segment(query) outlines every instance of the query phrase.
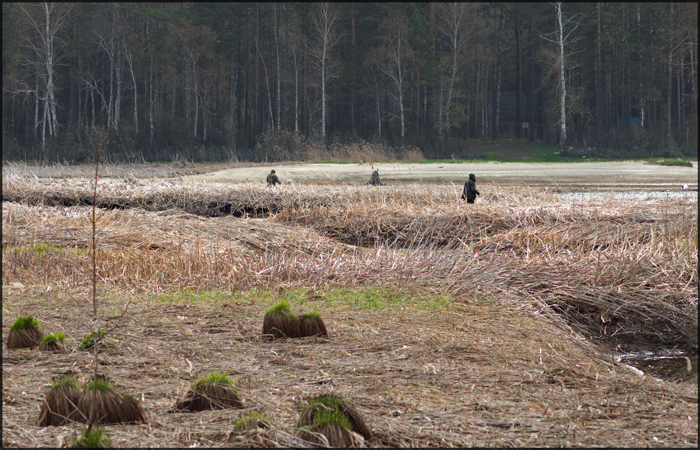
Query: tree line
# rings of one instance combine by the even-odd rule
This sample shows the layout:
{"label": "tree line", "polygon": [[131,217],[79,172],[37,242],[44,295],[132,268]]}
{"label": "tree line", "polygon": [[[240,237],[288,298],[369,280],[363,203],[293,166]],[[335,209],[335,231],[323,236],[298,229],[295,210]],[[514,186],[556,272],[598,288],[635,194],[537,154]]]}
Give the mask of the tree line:
{"label": "tree line", "polygon": [[697,153],[698,98],[697,94],[698,22],[697,3],[464,3],[236,3],[3,3],[3,158],[78,161],[85,157],[96,129],[106,136],[108,155],[117,160],[229,159],[270,160],[295,157],[300,146],[328,147],[359,142],[402,148],[419,148],[426,157],[467,157],[470,139],[526,139],[558,144],[563,156],[584,148],[594,156],[672,156]]}

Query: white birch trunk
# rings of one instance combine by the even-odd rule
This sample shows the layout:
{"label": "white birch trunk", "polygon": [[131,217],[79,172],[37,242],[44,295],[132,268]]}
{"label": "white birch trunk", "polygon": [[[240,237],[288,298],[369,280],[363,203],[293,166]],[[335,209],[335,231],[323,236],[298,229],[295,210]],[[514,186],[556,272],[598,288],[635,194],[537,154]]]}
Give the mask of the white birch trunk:
{"label": "white birch trunk", "polygon": [[378,84],[375,77],[375,83],[376,105],[376,109],[378,125],[378,135],[381,141],[382,132],[381,125],[381,117],[380,100],[379,89]]}
{"label": "white birch trunk", "polygon": [[265,61],[259,48],[258,42],[256,40],[256,47],[258,51],[259,56],[263,66],[265,77],[267,91],[268,97],[268,106],[270,118],[270,124],[273,131],[275,130],[275,126],[272,105],[270,86],[268,74]]}
{"label": "white birch trunk", "polygon": [[202,104],[203,127],[203,141],[206,142],[207,134],[207,111],[204,106],[204,99],[200,99],[200,100]]}
{"label": "white birch trunk", "polygon": [[325,76],[326,78],[325,65],[326,56],[325,41],[324,46],[321,67],[321,76],[322,80],[321,84],[322,90],[322,136],[325,142],[326,132],[326,85]]}
{"label": "white birch trunk", "polygon": [[277,129],[280,130],[281,128],[281,92],[280,69],[280,62],[279,51],[278,38],[277,15],[277,4],[275,4],[273,8],[274,10],[274,33],[276,52],[277,83]]}
{"label": "white birch trunk", "polygon": [[127,61],[129,65],[133,85],[134,93],[134,99],[133,120],[135,127],[135,135],[138,135],[139,130],[138,117],[138,101],[137,84],[134,71],[132,58],[125,46],[125,48]]}
{"label": "white birch trunk", "polygon": [[39,123],[38,119],[39,101],[39,82],[38,75],[36,79],[35,98],[35,118],[34,133],[34,137],[35,141],[37,139],[38,127]]}
{"label": "white birch trunk", "polygon": [[[149,144],[152,149],[153,144],[154,134],[153,106],[154,102],[153,87],[153,59],[151,55],[150,61],[150,65],[149,82],[150,86],[149,93],[149,114],[150,136]],[[152,53],[152,47],[151,50]]]}
{"label": "white birch trunk", "polygon": [[116,78],[116,84],[115,88],[116,92],[114,108],[114,114],[113,118],[114,128],[115,132],[118,132],[119,120],[120,116],[121,94],[122,75],[123,69],[123,61],[122,57],[121,52],[117,51]]}
{"label": "white birch trunk", "polygon": [[299,98],[298,91],[298,81],[299,75],[298,64],[295,50],[292,50],[294,59],[295,69],[295,105],[294,109],[295,121],[295,134],[298,134],[299,130],[298,111]]}
{"label": "white birch trunk", "polygon": [[186,126],[189,126],[190,122],[190,97],[189,74],[189,62],[187,59],[185,62],[185,98]]}
{"label": "white birch trunk", "polygon": [[47,114],[48,111],[46,107],[46,103],[45,102],[44,107],[42,125],[42,156],[45,155],[46,130]]}
{"label": "white birch trunk", "polygon": [[497,70],[496,93],[496,103],[495,107],[496,111],[495,116],[494,132],[493,134],[495,139],[498,133],[500,122],[500,99],[501,89],[502,73],[500,59],[500,55],[496,57],[499,58],[497,65]]}
{"label": "white birch trunk", "polygon": [[49,108],[50,118],[50,127],[49,129],[55,140],[58,136],[58,125],[56,109],[55,87],[53,78],[54,76],[53,70],[54,62],[54,40],[55,30],[52,31],[50,22],[51,16],[50,18],[51,11],[48,3],[43,3],[46,17],[45,33],[46,61],[47,81],[46,90],[47,100]]}
{"label": "white birch trunk", "polygon": [[400,26],[399,28],[398,43],[397,42],[398,50],[397,62],[398,70],[398,87],[400,111],[401,129],[401,133],[402,143],[405,136],[405,115],[403,101],[403,94],[402,90],[403,84],[402,84],[404,73],[402,73],[402,69],[401,40],[402,39]]}
{"label": "white birch trunk", "polygon": [[326,129],[327,115],[326,107],[327,99],[327,85],[334,76],[328,72],[333,68],[329,63],[329,55],[330,51],[338,42],[339,38],[333,35],[333,27],[336,19],[336,15],[331,3],[323,3],[318,6],[317,14],[312,18],[316,29],[319,34],[319,40],[320,48],[315,49],[313,53],[316,60],[314,62],[321,76],[321,132],[324,142],[327,133]]}
{"label": "white birch trunk", "polygon": [[95,126],[95,121],[96,117],[95,108],[95,104],[94,89],[90,88],[91,100],[91,126],[94,130]]}
{"label": "white birch trunk", "polygon": [[565,72],[564,47],[564,33],[562,21],[562,17],[561,2],[556,4],[559,29],[559,47],[560,69],[560,83],[561,87],[560,110],[560,151],[563,152],[566,144],[566,95]]}

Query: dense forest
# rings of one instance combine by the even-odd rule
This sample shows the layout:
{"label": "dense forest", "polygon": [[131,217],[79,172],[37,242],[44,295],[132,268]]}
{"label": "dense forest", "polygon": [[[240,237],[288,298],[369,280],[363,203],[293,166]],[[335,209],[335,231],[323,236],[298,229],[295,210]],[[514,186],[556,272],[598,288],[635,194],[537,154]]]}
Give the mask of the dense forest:
{"label": "dense forest", "polygon": [[143,3],[3,3],[3,135],[3,158],[68,162],[85,160],[99,137],[108,157],[118,161],[191,160],[260,160],[329,159],[344,145],[374,145],[404,151],[419,151],[426,157],[469,157],[469,139],[526,139],[558,144],[563,156],[584,149],[593,155],[611,157],[697,155],[698,121],[698,3],[245,3]]}

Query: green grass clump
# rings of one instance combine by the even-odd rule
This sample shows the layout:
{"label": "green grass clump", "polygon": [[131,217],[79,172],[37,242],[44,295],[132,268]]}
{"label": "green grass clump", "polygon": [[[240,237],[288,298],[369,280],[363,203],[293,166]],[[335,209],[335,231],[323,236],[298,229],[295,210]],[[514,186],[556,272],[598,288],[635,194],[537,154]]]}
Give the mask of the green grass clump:
{"label": "green grass clump", "polygon": [[313,426],[321,426],[329,424],[335,425],[340,427],[346,430],[351,430],[351,425],[349,421],[345,415],[341,412],[337,410],[331,410],[327,411],[321,411],[316,414],[313,419]]}
{"label": "green grass clump", "polygon": [[308,410],[317,405],[323,405],[333,410],[341,410],[345,405],[342,399],[334,396],[328,395],[322,395],[315,398],[311,399],[305,408],[305,411]]}
{"label": "green grass clump", "polygon": [[208,384],[213,384],[223,386],[237,394],[237,390],[235,386],[235,382],[231,378],[225,374],[215,372],[206,375],[202,377],[191,385],[192,389],[199,389]]}
{"label": "green grass clump", "polygon": [[13,324],[10,328],[10,331],[18,331],[30,329],[35,328],[42,332],[42,329],[37,320],[31,316],[20,316]]}
{"label": "green grass clump", "polygon": [[176,403],[174,410],[201,411],[217,409],[241,408],[243,405],[239,397],[233,380],[225,374],[215,372],[203,376],[190,386],[191,388],[183,399]]}
{"label": "green grass clump", "polygon": [[274,316],[278,316],[295,317],[295,314],[291,311],[289,303],[285,299],[272,307],[266,310],[266,315]]}
{"label": "green grass clump", "polygon": [[93,427],[89,427],[82,431],[79,435],[74,438],[72,448],[108,448],[111,443],[111,439],[105,435],[103,427],[97,426]]}
{"label": "green grass clump", "polygon": [[210,290],[212,291],[191,289],[187,288],[166,293],[162,293],[152,298],[162,303],[195,304],[205,303],[216,304],[222,304],[230,300],[230,294],[220,289]]}
{"label": "green grass clump", "polygon": [[269,420],[264,414],[257,412],[252,412],[252,413],[241,416],[233,425],[234,430],[238,431],[242,431],[247,430],[254,428],[265,428],[269,427]]}
{"label": "green grass clump", "polygon": [[691,161],[678,158],[662,158],[660,159],[650,159],[646,164],[650,164],[666,166],[693,167],[693,165]]}
{"label": "green grass clump", "polygon": [[52,384],[52,390],[58,390],[72,388],[79,388],[79,384],[77,380],[74,376],[68,376],[56,379]]}
{"label": "green grass clump", "polygon": [[337,396],[325,394],[311,399],[301,412],[297,426],[301,437],[312,442],[321,443],[318,434],[324,435],[329,445],[333,447],[347,447],[356,445],[350,431],[360,434],[366,440],[372,439],[372,435],[358,411],[346,404],[344,400]]}
{"label": "green grass clump", "polygon": [[59,334],[51,333],[47,334],[41,341],[41,344],[48,344],[58,342],[64,342],[65,338],[65,334],[63,332],[57,333]]}
{"label": "green grass clump", "polygon": [[99,377],[91,381],[86,384],[86,390],[92,391],[93,390],[97,390],[101,392],[111,392],[112,388],[108,380],[104,378]]}
{"label": "green grass clump", "polygon": [[302,315],[302,319],[320,319],[320,313],[313,311],[314,312],[309,312],[305,313]]}

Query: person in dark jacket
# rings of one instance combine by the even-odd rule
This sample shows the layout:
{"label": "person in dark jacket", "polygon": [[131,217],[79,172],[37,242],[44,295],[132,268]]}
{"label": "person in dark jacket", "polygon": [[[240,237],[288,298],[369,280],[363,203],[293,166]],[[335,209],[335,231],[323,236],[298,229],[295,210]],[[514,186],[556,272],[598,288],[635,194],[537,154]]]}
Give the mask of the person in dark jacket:
{"label": "person in dark jacket", "polygon": [[267,181],[268,186],[273,186],[276,184],[281,184],[281,182],[278,177],[275,173],[275,170],[271,170],[271,173],[267,175],[266,181]]}
{"label": "person in dark jacket", "polygon": [[463,193],[461,197],[464,200],[466,197],[467,203],[474,203],[477,195],[480,195],[478,190],[476,189],[475,184],[476,178],[474,174],[469,174],[469,180],[465,183]]}
{"label": "person in dark jacket", "polygon": [[368,184],[373,185],[379,185],[381,186],[382,184],[379,178],[378,168],[372,174],[370,181],[369,180]]}

